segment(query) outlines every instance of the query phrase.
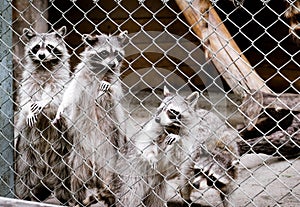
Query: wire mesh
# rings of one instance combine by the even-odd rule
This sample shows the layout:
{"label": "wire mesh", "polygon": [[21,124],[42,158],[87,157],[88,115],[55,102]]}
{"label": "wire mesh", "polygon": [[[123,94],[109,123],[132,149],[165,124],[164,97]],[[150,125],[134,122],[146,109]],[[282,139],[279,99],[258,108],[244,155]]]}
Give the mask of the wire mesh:
{"label": "wire mesh", "polygon": [[[300,202],[299,125],[299,25],[300,2],[296,0],[268,1],[260,0],[228,1],[188,0],[164,1],[95,1],[21,0],[11,1],[5,0],[1,7],[1,66],[0,93],[1,97],[0,170],[0,196],[20,199],[14,200],[0,199],[0,204],[17,203],[27,200],[58,205],[99,206],[296,206]],[[18,205],[41,205],[31,202]]]}

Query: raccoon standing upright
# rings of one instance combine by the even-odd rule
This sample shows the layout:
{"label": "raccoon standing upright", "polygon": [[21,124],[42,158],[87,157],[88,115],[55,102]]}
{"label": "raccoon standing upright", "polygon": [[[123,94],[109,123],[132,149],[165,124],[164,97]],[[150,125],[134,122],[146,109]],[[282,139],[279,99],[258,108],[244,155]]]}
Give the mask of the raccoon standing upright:
{"label": "raccoon standing upright", "polygon": [[[157,122],[163,126],[169,126],[175,124],[176,120],[172,114],[176,113],[176,117],[180,117],[179,122],[182,126],[179,135],[182,142],[190,144],[186,148],[182,148],[181,153],[188,155],[184,160],[182,160],[179,174],[180,182],[178,189],[185,203],[191,202],[190,201],[191,192],[195,187],[189,184],[201,185],[204,182],[218,190],[221,199],[224,206],[230,206],[229,196],[232,192],[234,188],[234,181],[237,177],[237,170],[236,166],[238,154],[238,148],[236,143],[237,133],[233,130],[227,127],[224,122],[218,116],[211,112],[203,109],[197,109],[195,106],[191,109],[186,99],[183,101],[180,97],[169,92],[166,88],[168,95],[164,98],[163,103],[157,114]],[[194,94],[198,94],[198,92],[195,92],[190,95]]]}
{"label": "raccoon standing upright", "polygon": [[[130,207],[145,206],[150,207],[167,206],[166,194],[167,188],[167,179],[177,174],[177,169],[181,167],[184,162],[189,156],[190,149],[194,143],[187,139],[182,139],[181,136],[188,138],[184,129],[186,122],[182,125],[182,119],[193,120],[188,111],[193,111],[194,106],[198,99],[198,94],[194,93],[187,97],[185,104],[179,107],[174,107],[167,110],[165,108],[173,97],[170,96],[168,91],[165,87],[164,92],[165,97],[157,110],[156,114],[136,135],[133,139],[133,143],[129,145],[127,152],[119,161],[120,179],[118,195],[119,201],[117,204],[118,207],[123,207],[132,206]],[[172,121],[162,125],[160,115],[166,111]]]}
{"label": "raccoon standing upright", "polygon": [[72,126],[71,131],[74,139],[73,150],[70,156],[69,164],[72,168],[73,172],[71,176],[71,186],[74,202],[85,206],[99,201],[103,201],[109,205],[113,204],[115,200],[113,193],[111,192],[116,174],[115,173],[115,163],[118,157],[118,149],[123,146],[126,142],[124,123],[124,112],[119,100],[123,97],[122,87],[119,79],[121,63],[124,57],[124,45],[126,37],[126,31],[117,36],[99,35],[83,35],[83,40],[86,45],[85,49],[81,54],[81,61],[75,70],[75,75],[64,95],[63,100],[58,110],[56,118],[53,122],[58,121],[67,108],[70,112],[64,114]]}
{"label": "raccoon standing upright", "polygon": [[21,199],[41,201],[45,199],[54,191],[57,198],[62,203],[68,202],[70,196],[67,187],[69,184],[67,180],[69,173],[68,167],[65,159],[71,147],[70,141],[65,133],[66,127],[63,121],[59,122],[54,128],[51,124],[51,121],[55,116],[58,107],[61,101],[64,87],[68,82],[70,77],[69,54],[63,39],[66,33],[66,27],[64,26],[58,30],[50,33],[38,33],[26,28],[23,31],[23,35],[29,40],[25,47],[25,62],[19,92],[20,98],[19,111],[16,126],[18,133],[16,144],[17,153],[16,158],[16,194]]}
{"label": "raccoon standing upright", "polygon": [[190,183],[200,182],[204,181],[217,189],[224,206],[228,206],[229,202],[228,198],[234,187],[234,180],[237,176],[236,162],[238,155],[238,150],[236,142],[237,132],[227,127],[223,121],[212,112],[202,109],[197,109],[196,104],[199,96],[198,92],[194,92],[185,99],[177,95],[171,93],[165,87],[165,97],[156,115],[156,119],[159,124],[163,126],[169,126],[178,123],[182,126],[178,134],[178,141],[173,143],[181,145],[177,153],[179,154],[177,162],[180,163],[180,172],[179,172],[181,184],[179,186],[180,193],[185,202],[190,202],[190,197],[191,193],[194,188]]}

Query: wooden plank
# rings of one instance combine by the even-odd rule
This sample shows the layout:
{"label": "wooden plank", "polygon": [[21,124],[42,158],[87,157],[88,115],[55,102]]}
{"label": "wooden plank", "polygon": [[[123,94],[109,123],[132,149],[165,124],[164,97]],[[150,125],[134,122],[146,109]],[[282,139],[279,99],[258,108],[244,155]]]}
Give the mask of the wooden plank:
{"label": "wooden plank", "polygon": [[271,93],[271,90],[266,86],[264,82],[255,71],[254,71],[246,57],[244,56],[220,18],[217,13],[208,0],[196,0],[189,3],[184,0],[176,0],[177,4],[182,11],[191,27],[201,40],[204,46],[204,49],[207,55],[207,59],[212,60],[218,71],[224,78],[235,94],[239,95],[241,97],[245,97],[249,93],[251,89],[258,90]]}
{"label": "wooden plank", "polygon": [[248,125],[247,130],[252,130],[259,120],[259,115],[261,114],[262,110],[267,108],[271,109],[275,109],[277,111],[284,110],[300,112],[300,96],[299,94],[295,94],[287,93],[279,95],[261,92],[259,91],[251,91],[251,94],[247,95],[244,99],[242,104],[240,108],[246,118],[245,120],[245,124],[247,127]]}
{"label": "wooden plank", "polygon": [[299,157],[300,153],[300,135],[299,131],[300,123],[300,114],[296,114],[294,118],[291,125],[287,129],[283,131],[277,131],[269,135],[265,136],[248,139],[241,139],[237,142],[240,155],[254,153],[260,153],[288,158],[294,158]]}

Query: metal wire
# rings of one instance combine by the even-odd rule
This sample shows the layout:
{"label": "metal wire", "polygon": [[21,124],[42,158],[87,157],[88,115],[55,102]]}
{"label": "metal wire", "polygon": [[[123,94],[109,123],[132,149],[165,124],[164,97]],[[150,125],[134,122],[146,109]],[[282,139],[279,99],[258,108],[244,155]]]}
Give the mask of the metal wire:
{"label": "metal wire", "polygon": [[[227,78],[234,79],[240,83],[253,73],[257,73],[268,89],[279,96],[288,93],[299,94],[299,16],[300,10],[298,0],[290,1],[280,1],[279,6],[273,1],[210,1],[211,7],[216,10],[241,50],[240,54],[206,17],[210,11],[202,15],[198,22],[205,22],[210,32],[226,43],[216,52],[208,42],[210,34],[204,40],[186,18],[187,8],[182,11],[174,1],[115,1],[111,2],[97,1],[29,1],[23,0],[11,1],[5,0],[1,7],[1,41],[0,52],[1,66],[0,93],[1,97],[0,164],[0,196],[59,204],[73,204],[77,202],[83,206],[96,199],[96,203],[103,205],[104,197],[111,193],[118,200],[120,195],[114,188],[115,174],[122,177],[122,173],[134,166],[122,150],[118,143],[108,139],[100,143],[90,141],[91,132],[82,129],[81,125],[83,119],[97,129],[100,123],[84,111],[88,109],[77,105],[82,114],[78,114],[77,120],[65,117],[64,123],[53,132],[51,122],[55,117],[55,113],[50,115],[45,107],[37,118],[43,116],[49,125],[45,128],[36,126],[35,134],[25,133],[27,125],[17,126],[18,121],[23,117],[22,110],[36,94],[45,93],[51,97],[51,91],[47,92],[43,84],[34,92],[24,91],[24,70],[28,70],[28,53],[24,52],[25,46],[29,44],[23,29],[28,28],[37,33],[53,32],[64,26],[68,29],[61,41],[66,47],[70,56],[63,65],[68,68],[69,61],[71,79],[59,85],[60,90],[55,95],[66,89],[79,72],[75,67],[84,60],[80,54],[87,46],[82,38],[86,34],[108,34],[115,37],[123,31],[127,30],[123,65],[113,86],[120,80],[123,92],[117,103],[102,107],[106,114],[101,119],[104,124],[108,121],[114,124],[115,128],[106,131],[95,129],[99,136],[113,137],[119,131],[126,132],[126,136],[131,142],[157,114],[157,108],[163,99],[164,85],[173,93],[184,98],[197,91],[200,95],[197,107],[206,110],[207,114],[213,113],[222,120],[222,125],[212,122],[218,126],[199,147],[202,154],[193,160],[192,176],[180,171],[180,165],[166,155],[159,159],[166,159],[176,170],[175,176],[166,169],[155,171],[151,167],[147,173],[160,175],[167,186],[166,197],[153,190],[151,195],[162,200],[170,206],[185,202],[192,202],[199,205],[220,206],[222,195],[229,194],[227,206],[296,206],[300,201],[300,166],[298,158],[289,159],[282,151],[287,142],[279,146],[268,139],[271,134],[279,131],[290,137],[297,136],[300,130],[295,130],[291,136],[286,122],[298,121],[297,105],[274,117],[275,112],[263,108],[255,118],[267,117],[271,126],[254,125],[253,132],[244,135],[248,124],[255,120],[247,117],[247,113],[239,109],[242,104],[242,100],[227,83]],[[249,139],[256,138],[258,143],[265,140],[276,152],[268,155],[256,154],[255,145],[249,147],[248,153],[239,156],[231,146],[236,141],[246,144]],[[244,61],[252,70],[241,79],[228,69],[239,61]],[[185,188],[178,183],[184,178],[188,178],[188,182],[192,187],[190,199],[183,202],[181,191]],[[228,64],[217,54],[227,47],[238,56]],[[89,142],[94,149],[93,153],[85,155],[80,150],[81,142]],[[102,157],[101,151],[109,147],[119,149],[107,157]],[[216,138],[222,147],[211,150],[207,142]],[[228,131],[238,136],[234,141],[227,142],[222,139]],[[236,178],[222,160],[227,160],[226,155],[238,174]],[[84,170],[93,172],[86,181],[75,172]],[[97,169],[96,161],[104,159],[102,168],[108,172],[106,177]],[[123,167],[112,165],[118,155],[125,162]],[[120,119],[110,116],[120,107],[124,114]],[[208,120],[211,115],[203,115],[204,129],[211,127]],[[33,97],[26,102],[22,102],[21,93],[29,93]],[[222,178],[228,178],[232,188],[224,189]],[[80,200],[79,196],[81,189],[88,189],[86,199]],[[191,157],[198,151],[187,151],[182,146],[178,149]],[[72,192],[73,178],[81,185],[76,192]],[[140,175],[140,181],[147,183],[149,188],[154,188],[144,175]],[[185,1],[191,9],[197,10],[195,1]],[[46,197],[37,194],[40,185],[44,187]],[[77,90],[88,86],[78,80]],[[39,140],[31,139],[35,136],[43,141],[45,148],[39,146]],[[224,72],[218,71],[216,61],[225,68]],[[78,135],[82,137],[82,141],[76,142],[71,138]],[[214,169],[221,171],[222,176],[216,179]],[[103,186],[90,187],[100,179]],[[135,175],[139,175],[139,167],[130,172]],[[60,141],[50,140],[52,136],[60,136]],[[51,162],[51,156],[59,157],[57,162]],[[243,54],[249,59],[250,65],[241,57]],[[81,160],[76,166],[72,158]],[[143,205],[148,206],[144,198],[140,198]],[[153,143],[159,145],[159,150],[166,150],[161,144]],[[196,126],[186,126],[191,132]],[[7,203],[6,199],[0,200],[0,205]],[[90,94],[89,99],[95,99],[94,94]],[[255,99],[255,104],[265,106]],[[60,181],[50,183],[51,178]],[[142,159],[143,153],[135,155]],[[25,171],[19,170],[20,166],[24,166]],[[60,103],[55,103],[56,111]],[[17,194],[18,190],[26,195]],[[99,197],[92,198],[95,193]],[[133,197],[140,196],[137,192]],[[60,173],[65,170],[64,176]]]}

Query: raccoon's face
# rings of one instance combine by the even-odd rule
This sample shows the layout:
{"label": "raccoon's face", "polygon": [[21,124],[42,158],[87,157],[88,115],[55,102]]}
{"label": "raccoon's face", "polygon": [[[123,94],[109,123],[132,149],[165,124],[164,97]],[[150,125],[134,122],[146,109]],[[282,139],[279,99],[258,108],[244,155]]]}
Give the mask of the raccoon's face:
{"label": "raccoon's face", "polygon": [[63,27],[56,31],[51,33],[37,33],[29,29],[25,28],[23,31],[24,35],[26,36],[29,41],[25,48],[25,51],[30,60],[34,63],[39,64],[46,63],[50,63],[54,65],[60,62],[64,61],[65,58],[62,56],[67,56],[68,54],[66,47],[63,40],[63,36],[65,36],[66,32],[66,28],[64,25]]}
{"label": "raccoon's face", "polygon": [[197,92],[192,93],[192,94],[185,98],[183,98],[180,96],[171,94],[167,88],[165,86],[164,91],[164,97],[165,97],[160,105],[157,110],[155,117],[155,121],[163,126],[167,126],[171,125],[180,126],[178,127],[185,125],[185,120],[192,117],[192,114],[195,109],[195,106],[197,102],[199,97],[199,93]]}
{"label": "raccoon's face", "polygon": [[84,61],[87,65],[90,70],[96,74],[102,72],[107,72],[111,71],[118,72],[117,70],[119,69],[124,58],[124,48],[123,50],[124,42],[126,37],[127,31],[122,32],[117,36],[110,36],[102,34],[103,35],[96,35],[92,36],[87,34],[83,35],[83,40],[86,44],[85,50],[82,54]]}

